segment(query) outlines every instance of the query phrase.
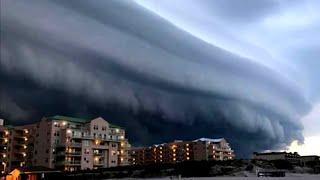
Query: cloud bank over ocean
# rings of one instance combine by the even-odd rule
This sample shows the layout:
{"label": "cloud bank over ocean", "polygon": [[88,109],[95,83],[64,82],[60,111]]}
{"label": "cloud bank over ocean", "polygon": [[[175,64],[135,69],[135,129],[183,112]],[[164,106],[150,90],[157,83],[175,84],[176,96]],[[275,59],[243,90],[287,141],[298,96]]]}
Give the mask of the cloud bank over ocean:
{"label": "cloud bank over ocean", "polygon": [[[236,145],[236,150],[242,148],[239,154],[245,156],[251,151],[285,147],[294,140],[303,140],[301,118],[310,111],[312,104],[300,84],[286,72],[268,65],[262,61],[254,58],[255,54],[245,55],[202,39],[172,23],[171,21],[132,1],[35,1],[5,1],[0,4],[6,7],[1,10],[1,64],[0,115],[9,119],[14,123],[37,121],[40,116],[54,114],[103,116],[119,123],[127,128],[129,134],[132,138],[133,144],[142,145],[178,138],[196,138],[204,136],[216,137],[224,136]],[[259,57],[265,58],[267,53],[263,52]],[[230,15],[221,13],[222,16],[228,19]],[[259,49],[252,45],[251,49]],[[138,127],[141,131],[137,132]]]}

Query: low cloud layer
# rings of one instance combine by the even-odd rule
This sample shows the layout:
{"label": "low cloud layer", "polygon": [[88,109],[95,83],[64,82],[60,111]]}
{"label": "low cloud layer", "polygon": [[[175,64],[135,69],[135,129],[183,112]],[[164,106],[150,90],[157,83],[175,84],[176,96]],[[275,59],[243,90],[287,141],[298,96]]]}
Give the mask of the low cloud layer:
{"label": "low cloud layer", "polygon": [[[0,114],[15,123],[38,120],[40,116],[54,113],[72,115],[104,116],[126,127],[134,145],[142,145],[180,138],[197,138],[203,136],[224,136],[232,141],[239,154],[245,156],[252,150],[261,150],[284,147],[294,140],[303,140],[300,118],[310,110],[311,106],[299,84],[271,67],[249,57],[245,57],[234,52],[207,42],[189,33],[133,1],[58,1],[3,1],[1,15],[1,64],[0,69],[3,85],[0,90],[1,100]],[[137,132],[137,128],[142,130]]]}

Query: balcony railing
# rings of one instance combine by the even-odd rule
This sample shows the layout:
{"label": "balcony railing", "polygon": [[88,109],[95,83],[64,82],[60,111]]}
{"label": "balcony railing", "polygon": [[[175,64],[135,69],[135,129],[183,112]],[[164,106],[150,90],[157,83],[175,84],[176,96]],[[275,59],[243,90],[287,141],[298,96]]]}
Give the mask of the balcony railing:
{"label": "balcony railing", "polygon": [[81,161],[79,160],[75,160],[71,161],[60,161],[56,163],[56,166],[80,166],[81,165]]}
{"label": "balcony railing", "polygon": [[81,152],[79,151],[75,152],[71,152],[59,151],[61,152],[57,152],[56,155],[57,156],[81,156]]}
{"label": "balcony railing", "polygon": [[111,138],[109,137],[102,137],[96,136],[85,134],[84,135],[80,134],[75,134],[71,135],[72,138],[79,139],[77,138],[82,139],[90,139],[88,140],[98,139],[104,141],[117,141],[117,142],[122,140],[126,140],[124,138],[116,137]]}
{"label": "balcony railing", "polygon": [[65,144],[67,145],[65,146],[76,147],[80,147],[83,145],[81,143],[75,142],[70,142]]}
{"label": "balcony railing", "polygon": [[79,151],[75,152],[65,152],[65,154],[70,155],[81,155],[81,152]]}
{"label": "balcony railing", "polygon": [[101,152],[98,153],[93,153],[94,156],[103,156],[105,154]]}

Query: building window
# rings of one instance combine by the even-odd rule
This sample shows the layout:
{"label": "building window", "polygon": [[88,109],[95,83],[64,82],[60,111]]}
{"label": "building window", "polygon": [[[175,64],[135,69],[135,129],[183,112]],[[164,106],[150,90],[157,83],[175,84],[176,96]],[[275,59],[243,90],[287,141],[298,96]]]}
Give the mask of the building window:
{"label": "building window", "polygon": [[85,154],[89,154],[90,152],[90,150],[89,149],[85,149]]}
{"label": "building window", "polygon": [[98,130],[98,125],[94,125],[93,128],[94,130]]}
{"label": "building window", "polygon": [[84,146],[89,146],[89,141],[85,140],[86,141],[83,141]]}

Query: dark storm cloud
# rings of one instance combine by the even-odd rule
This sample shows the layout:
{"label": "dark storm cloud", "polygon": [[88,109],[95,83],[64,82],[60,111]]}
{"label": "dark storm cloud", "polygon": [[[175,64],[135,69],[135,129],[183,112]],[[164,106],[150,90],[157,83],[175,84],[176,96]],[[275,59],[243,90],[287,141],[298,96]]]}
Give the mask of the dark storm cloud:
{"label": "dark storm cloud", "polygon": [[[282,147],[295,139],[302,140],[302,127],[298,119],[311,108],[296,85],[271,69],[206,43],[181,30],[131,1],[110,1],[33,1],[33,3],[21,1],[3,1],[1,5],[6,7],[1,11],[1,75],[8,77],[0,82],[5,84],[1,89],[1,104],[9,104],[11,108],[1,108],[1,114],[19,123],[20,119],[6,114],[19,114],[19,117],[38,116],[42,114],[60,113],[74,115],[89,114],[95,116],[101,115],[114,119],[127,128],[134,144],[144,144],[177,138],[197,138],[201,136],[223,136],[231,139],[240,151],[241,142],[246,141],[250,148],[241,151],[244,156],[251,150],[255,150]],[[19,107],[27,107],[28,115]],[[17,99],[13,107],[10,99]],[[264,143],[256,145],[262,138]],[[22,83],[19,78],[25,79]],[[135,129],[141,129],[138,133]]]}

